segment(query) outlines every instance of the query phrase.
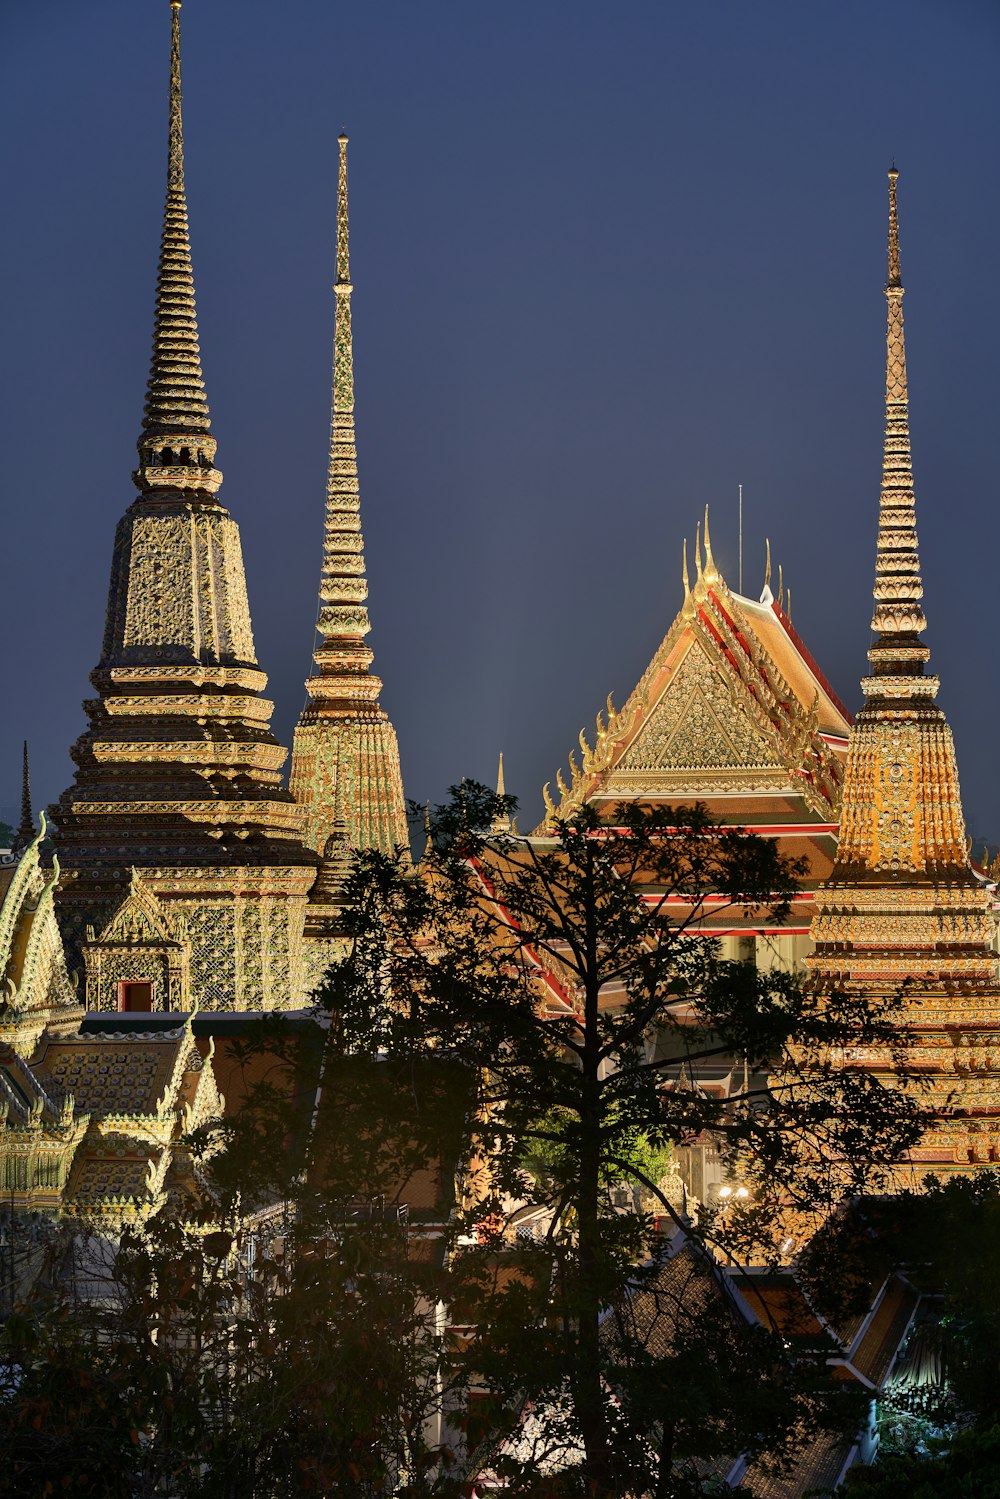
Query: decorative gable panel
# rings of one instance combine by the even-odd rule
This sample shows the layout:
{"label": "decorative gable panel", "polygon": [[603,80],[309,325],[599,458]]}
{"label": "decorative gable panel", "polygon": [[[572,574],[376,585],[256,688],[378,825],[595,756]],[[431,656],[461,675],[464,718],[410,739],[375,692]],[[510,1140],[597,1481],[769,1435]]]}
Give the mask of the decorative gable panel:
{"label": "decorative gable panel", "polygon": [[690,772],[737,770],[782,770],[781,762],[773,746],[768,744],[748,714],[737,708],[725,682],[696,637],[636,737],[622,757],[617,768],[624,772]]}

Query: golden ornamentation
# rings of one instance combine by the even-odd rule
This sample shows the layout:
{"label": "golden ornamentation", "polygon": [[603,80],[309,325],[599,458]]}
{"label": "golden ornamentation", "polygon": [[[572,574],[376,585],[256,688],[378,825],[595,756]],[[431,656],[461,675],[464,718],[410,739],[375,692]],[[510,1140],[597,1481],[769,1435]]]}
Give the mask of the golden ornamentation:
{"label": "golden ornamentation", "polygon": [[[899,1022],[914,1044],[913,1059],[929,1088],[928,1104],[939,1118],[911,1156],[914,1169],[950,1171],[995,1160],[1000,1118],[1000,1090],[983,1078],[993,1071],[1000,1010],[992,894],[971,869],[951,730],[935,701],[939,679],[924,672],[930,653],[918,636],[925,629],[911,466],[895,171],[889,173],[889,217],[885,434],[872,624],[877,638],[868,653],[872,672],[861,681],[866,700],[850,734],[837,859],[828,880],[820,886],[812,929],[816,951],[805,961],[820,986],[862,987],[885,996],[899,995]],[[891,1077],[890,1058],[873,1053],[849,1060]],[[963,1115],[984,1115],[975,1126],[961,1121]]]}
{"label": "golden ornamentation", "polygon": [[318,851],[323,851],[335,827],[339,805],[353,847],[391,851],[408,841],[396,732],[378,702],[382,683],[371,671],[373,655],[364,638],[370,631],[354,419],[354,386],[347,176],[347,135],[339,137],[339,156],[333,390],[323,555],[317,628],[323,640],[313,653],[316,671],[306,683],[308,701],[294,734],[290,789],[306,814],[305,840]]}
{"label": "golden ornamentation", "polygon": [[[190,938],[190,995],[208,1007],[265,1008],[292,1003],[302,994],[301,943],[306,896],[314,877],[316,857],[301,845],[304,814],[279,782],[286,752],[270,734],[271,704],[262,696],[267,678],[257,665],[238,527],[216,498],[219,486],[199,352],[183,169],[179,5],[172,6],[167,194],[158,275],[153,351],[135,480],[141,494],[118,523],[101,660],[91,678],[98,695],[85,704],[90,726],[75,745],[76,780],[54,809],[63,875],[56,903],[71,964],[87,953],[88,1003],[108,1004],[119,980],[146,980],[149,954],[119,943],[113,956],[102,932],[122,901],[124,871],[136,867],[170,924],[183,917]],[[187,989],[175,976],[165,983],[163,1002]],[[103,935],[88,947],[87,927]]]}

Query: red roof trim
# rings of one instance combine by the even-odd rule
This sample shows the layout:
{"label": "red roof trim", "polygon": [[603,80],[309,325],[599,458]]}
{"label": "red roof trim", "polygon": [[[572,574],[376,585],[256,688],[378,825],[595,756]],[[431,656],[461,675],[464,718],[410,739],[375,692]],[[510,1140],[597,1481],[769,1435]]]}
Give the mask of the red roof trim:
{"label": "red roof trim", "polygon": [[830,699],[849,725],[853,723],[853,717],[836,692],[784,612],[774,600],[771,607],[798,653]]}

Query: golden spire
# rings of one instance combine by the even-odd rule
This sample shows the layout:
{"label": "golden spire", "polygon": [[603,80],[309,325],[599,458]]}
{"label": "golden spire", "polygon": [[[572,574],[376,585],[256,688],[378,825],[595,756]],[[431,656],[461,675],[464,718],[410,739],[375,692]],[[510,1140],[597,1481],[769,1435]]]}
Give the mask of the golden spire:
{"label": "golden spire", "polygon": [[298,802],[308,808],[307,840],[321,849],[327,828],[332,826],[332,783],[346,780],[344,803],[353,846],[392,852],[397,846],[409,847],[397,740],[391,724],[378,702],[382,683],[371,671],[373,657],[365,639],[370,630],[354,418],[354,388],[348,205],[347,134],[339,136],[336,281],[331,420],[322,563],[316,629],[321,637],[312,654],[316,669],[306,684],[308,699],[296,729],[290,789]]}
{"label": "golden spire", "polygon": [[355,648],[348,653],[352,658],[347,669],[366,673],[372,658],[362,639],[371,629],[365,602],[367,598],[354,421],[354,391],[347,169],[347,134],[339,136],[337,236],[337,277],[334,285],[335,313],[331,430],[328,469],[325,533],[318,627],[323,637],[355,641]]}
{"label": "golden spire", "polygon": [[[946,877],[970,884],[958,779],[951,730],[934,701],[939,681],[924,670],[930,652],[918,639],[924,627],[911,468],[896,191],[898,174],[894,166],[889,173],[885,444],[880,497],[873,628],[878,635],[868,654],[873,670],[861,681],[866,701],[853,723],[846,762],[837,857],[829,888],[876,873],[896,884]],[[930,923],[927,940],[945,950],[949,943]],[[905,946],[915,946],[907,927]],[[826,935],[822,923],[813,931]]]}
{"label": "golden spire", "polygon": [[184,177],[179,0],[170,0],[171,14],[167,188],[158,268],[153,346],[142,431],[138,442],[139,466],[133,477],[143,494],[196,491],[211,496],[217,492],[223,476],[213,467],[216,445],[210,434],[210,420],[200,357]]}
{"label": "golden spire", "polygon": [[[872,626],[878,637],[869,654],[873,673],[863,684],[867,696],[883,696],[883,677],[921,678],[929,652],[917,639],[927,624],[920,601],[923,595],[918,552],[908,419],[908,392],[905,354],[896,188],[898,173],[893,165],[889,173],[889,200],[885,435]],[[915,690],[920,697],[935,695],[937,683],[928,676]],[[891,694],[898,697],[898,685]]]}

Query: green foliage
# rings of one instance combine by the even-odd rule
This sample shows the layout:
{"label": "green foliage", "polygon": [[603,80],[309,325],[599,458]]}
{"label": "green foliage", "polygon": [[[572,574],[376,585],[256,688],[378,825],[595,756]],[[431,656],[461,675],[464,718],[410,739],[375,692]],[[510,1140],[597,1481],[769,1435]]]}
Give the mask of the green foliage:
{"label": "green foliage", "polygon": [[927,1456],[888,1456],[870,1468],[856,1468],[849,1473],[844,1493],[859,1499],[1000,1499],[1000,1427],[993,1427],[960,1433],[950,1443],[938,1442]]}
{"label": "green foliage", "polygon": [[[793,975],[724,962],[697,925],[710,898],[776,922],[785,918],[797,871],[770,842],[714,826],[704,809],[618,808],[619,826],[606,827],[587,806],[542,840],[490,835],[496,812],[510,805],[466,782],[430,819],[429,846],[419,879],[401,861],[368,854],[353,877],[353,949],[322,992],[346,1050],[404,1058],[435,1051],[463,1060],[478,1085],[465,1187],[465,1227],[482,1245],[455,1258],[452,1273],[469,1301],[493,1466],[516,1493],[535,1491],[541,1473],[566,1494],[691,1493],[693,1463],[743,1451],[785,1453],[818,1423],[850,1428],[858,1413],[792,1366],[780,1336],[739,1332],[716,1291],[694,1317],[685,1296],[663,1288],[667,1274],[643,1214],[612,1211],[604,1187],[614,1179],[637,1181],[675,1211],[656,1185],[662,1163],[678,1145],[709,1131],[753,1195],[751,1210],[704,1216],[692,1237],[745,1254],[774,1254],[779,1211],[790,1203],[820,1214],[841,1194],[886,1181],[890,1165],[921,1132],[916,1106],[871,1076],[842,1069],[833,1054],[845,1045],[877,1045],[900,1057],[889,1005],[809,992]],[[745,1056],[750,1084],[737,1099],[720,1100],[679,1082],[701,1059]],[[503,1211],[535,1210],[548,1230],[534,1246],[503,1247]],[[655,1349],[630,1313],[646,1295],[658,1296]],[[530,1440],[517,1418],[530,1402]]]}
{"label": "green foliage", "polygon": [[329,1055],[320,1026],[304,1031],[274,1020],[241,1048],[249,1086],[239,1115],[200,1130],[189,1145],[214,1205],[203,1224],[206,1202],[173,1205],[148,1224],[127,1229],[114,1256],[102,1239],[58,1238],[53,1249],[70,1258],[75,1273],[46,1277],[56,1289],[10,1318],[0,1339],[0,1433],[7,1475],[21,1499],[68,1492],[119,1499],[168,1494],[173,1499],[280,1499],[293,1495],[334,1495],[348,1499],[458,1495],[461,1479],[432,1422],[448,1387],[437,1308],[444,1293],[442,1257],[422,1252],[418,1231],[393,1206],[419,1175],[432,1220],[447,1214],[456,1151],[468,1104],[468,1081],[447,1059],[384,1064]]}
{"label": "green foliage", "polygon": [[[710,1465],[743,1453],[786,1457],[815,1429],[854,1430],[857,1403],[772,1331],[743,1322],[706,1248],[759,1256],[772,1252],[779,1205],[823,1212],[839,1194],[878,1183],[921,1127],[915,1107],[876,1081],[833,1065],[835,1047],[894,1044],[889,1009],[807,992],[792,975],[723,962],[697,925],[709,901],[783,920],[797,873],[770,842],[713,826],[705,811],[620,810],[621,826],[603,827],[588,808],[543,840],[497,837],[488,831],[506,802],[468,783],[431,817],[430,848],[419,877],[402,857],[362,856],[351,881],[350,948],[319,988],[315,1026],[275,1019],[247,1036],[225,1089],[242,1107],[198,1131],[188,1144],[197,1194],[126,1233],[114,1257],[96,1240],[63,1240],[76,1274],[42,1278],[53,1289],[11,1318],[0,1341],[0,1441],[17,1493],[267,1499],[314,1494],[349,1499],[460,1499],[482,1469],[501,1476],[510,1495],[681,1496],[710,1492]],[[658,1183],[673,1150],[708,1131],[753,1195],[749,1209],[703,1215],[677,1256],[653,1238],[647,1214],[613,1209],[607,1184],[634,1181],[675,1212]],[[745,1057],[748,1086],[734,1100],[718,1100],[683,1082],[701,1059]],[[507,1230],[527,1214],[536,1236],[515,1241]]]}

